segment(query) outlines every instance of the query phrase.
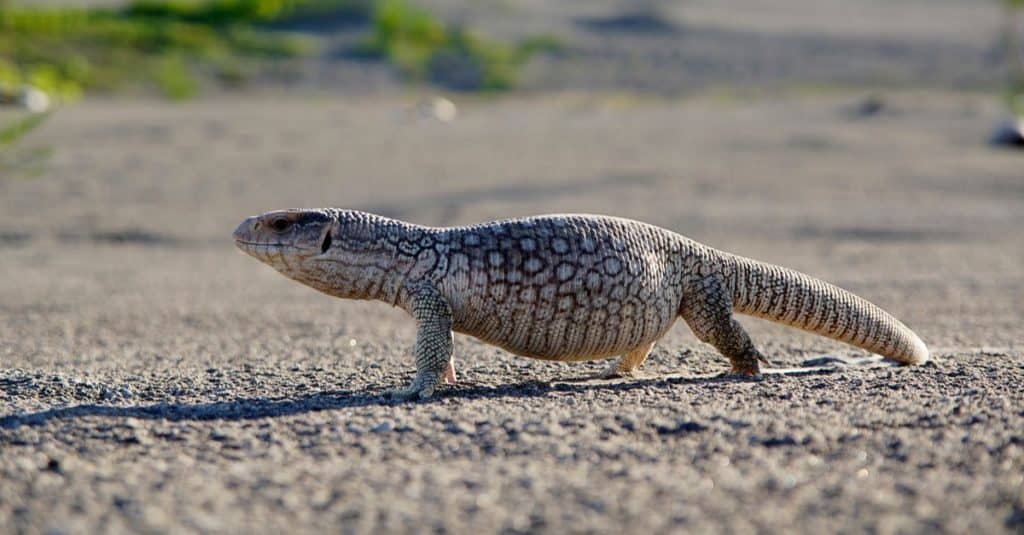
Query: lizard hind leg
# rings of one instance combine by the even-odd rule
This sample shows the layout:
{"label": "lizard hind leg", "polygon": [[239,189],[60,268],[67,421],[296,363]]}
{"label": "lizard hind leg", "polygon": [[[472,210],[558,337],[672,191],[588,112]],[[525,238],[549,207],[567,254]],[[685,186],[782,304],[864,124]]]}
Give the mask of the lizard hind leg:
{"label": "lizard hind leg", "polygon": [[649,354],[654,346],[654,341],[637,348],[622,356],[611,364],[607,369],[599,374],[598,378],[606,379],[631,376],[638,370]]}
{"label": "lizard hind leg", "polygon": [[680,309],[680,314],[699,340],[715,347],[718,351],[729,359],[732,367],[731,373],[740,376],[760,378],[759,362],[769,362],[757,349],[741,324],[732,317],[732,300],[725,286],[718,277],[708,276],[697,281],[689,286],[690,290]]}

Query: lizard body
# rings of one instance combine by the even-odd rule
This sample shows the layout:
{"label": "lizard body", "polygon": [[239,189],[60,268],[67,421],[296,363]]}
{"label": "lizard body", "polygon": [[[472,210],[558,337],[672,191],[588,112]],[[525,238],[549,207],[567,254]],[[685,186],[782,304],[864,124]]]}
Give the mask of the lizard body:
{"label": "lizard body", "polygon": [[629,373],[638,368],[658,339],[682,316],[699,339],[710,344],[731,360],[733,373],[757,377],[762,356],[733,315],[739,313],[761,317],[842,341],[907,365],[928,361],[929,351],[917,335],[881,308],[840,288],[799,272],[717,250],[665,229],[633,220],[595,215],[554,215],[497,221],[471,226],[438,228],[426,227],[353,210],[320,209],[275,211],[245,219],[234,232],[237,247],[295,280],[339,298],[380,300],[405,309],[417,320],[416,378],[400,395],[429,397],[442,379],[453,380],[452,332],[464,333],[523,356],[551,360],[589,360],[624,355],[610,373]]}

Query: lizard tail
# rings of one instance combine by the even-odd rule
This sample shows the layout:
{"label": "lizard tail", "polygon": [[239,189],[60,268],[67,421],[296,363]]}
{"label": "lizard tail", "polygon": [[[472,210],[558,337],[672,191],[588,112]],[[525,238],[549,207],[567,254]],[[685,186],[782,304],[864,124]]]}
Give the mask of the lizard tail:
{"label": "lizard tail", "polygon": [[734,311],[791,326],[859,347],[903,364],[920,364],[929,360],[929,350],[916,334],[893,316],[872,303],[836,286],[794,270],[737,256],[732,285]]}

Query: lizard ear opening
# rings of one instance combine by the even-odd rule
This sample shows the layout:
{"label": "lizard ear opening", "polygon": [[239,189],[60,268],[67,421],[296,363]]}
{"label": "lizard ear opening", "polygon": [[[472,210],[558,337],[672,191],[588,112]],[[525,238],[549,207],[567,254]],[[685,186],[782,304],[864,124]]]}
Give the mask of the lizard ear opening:
{"label": "lizard ear opening", "polygon": [[331,246],[332,242],[332,236],[331,231],[332,230],[328,229],[325,234],[321,246],[321,250],[322,254],[327,252]]}

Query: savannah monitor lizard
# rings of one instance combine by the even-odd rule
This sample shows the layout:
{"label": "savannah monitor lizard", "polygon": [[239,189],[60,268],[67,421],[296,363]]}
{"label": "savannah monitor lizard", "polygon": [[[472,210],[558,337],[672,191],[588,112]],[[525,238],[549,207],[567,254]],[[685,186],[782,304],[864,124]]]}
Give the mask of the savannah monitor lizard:
{"label": "savannah monitor lizard", "polygon": [[908,365],[927,362],[930,352],[918,336],[890,314],[852,293],[797,271],[720,251],[659,227],[627,219],[595,215],[553,215],[496,221],[470,226],[438,228],[417,225],[358,211],[329,208],[276,211],[245,219],[234,232],[236,246],[298,282],[339,298],[381,300],[408,311],[418,324],[414,352],[417,374],[408,388],[394,392],[397,397],[428,398],[442,381],[454,383],[453,332],[467,334],[516,354],[545,360],[576,361],[622,356],[608,374],[629,374],[639,367],[658,340],[681,316],[700,340],[710,344],[730,360],[733,374],[757,377],[764,358],[734,316],[734,312],[760,317],[838,340]]}

